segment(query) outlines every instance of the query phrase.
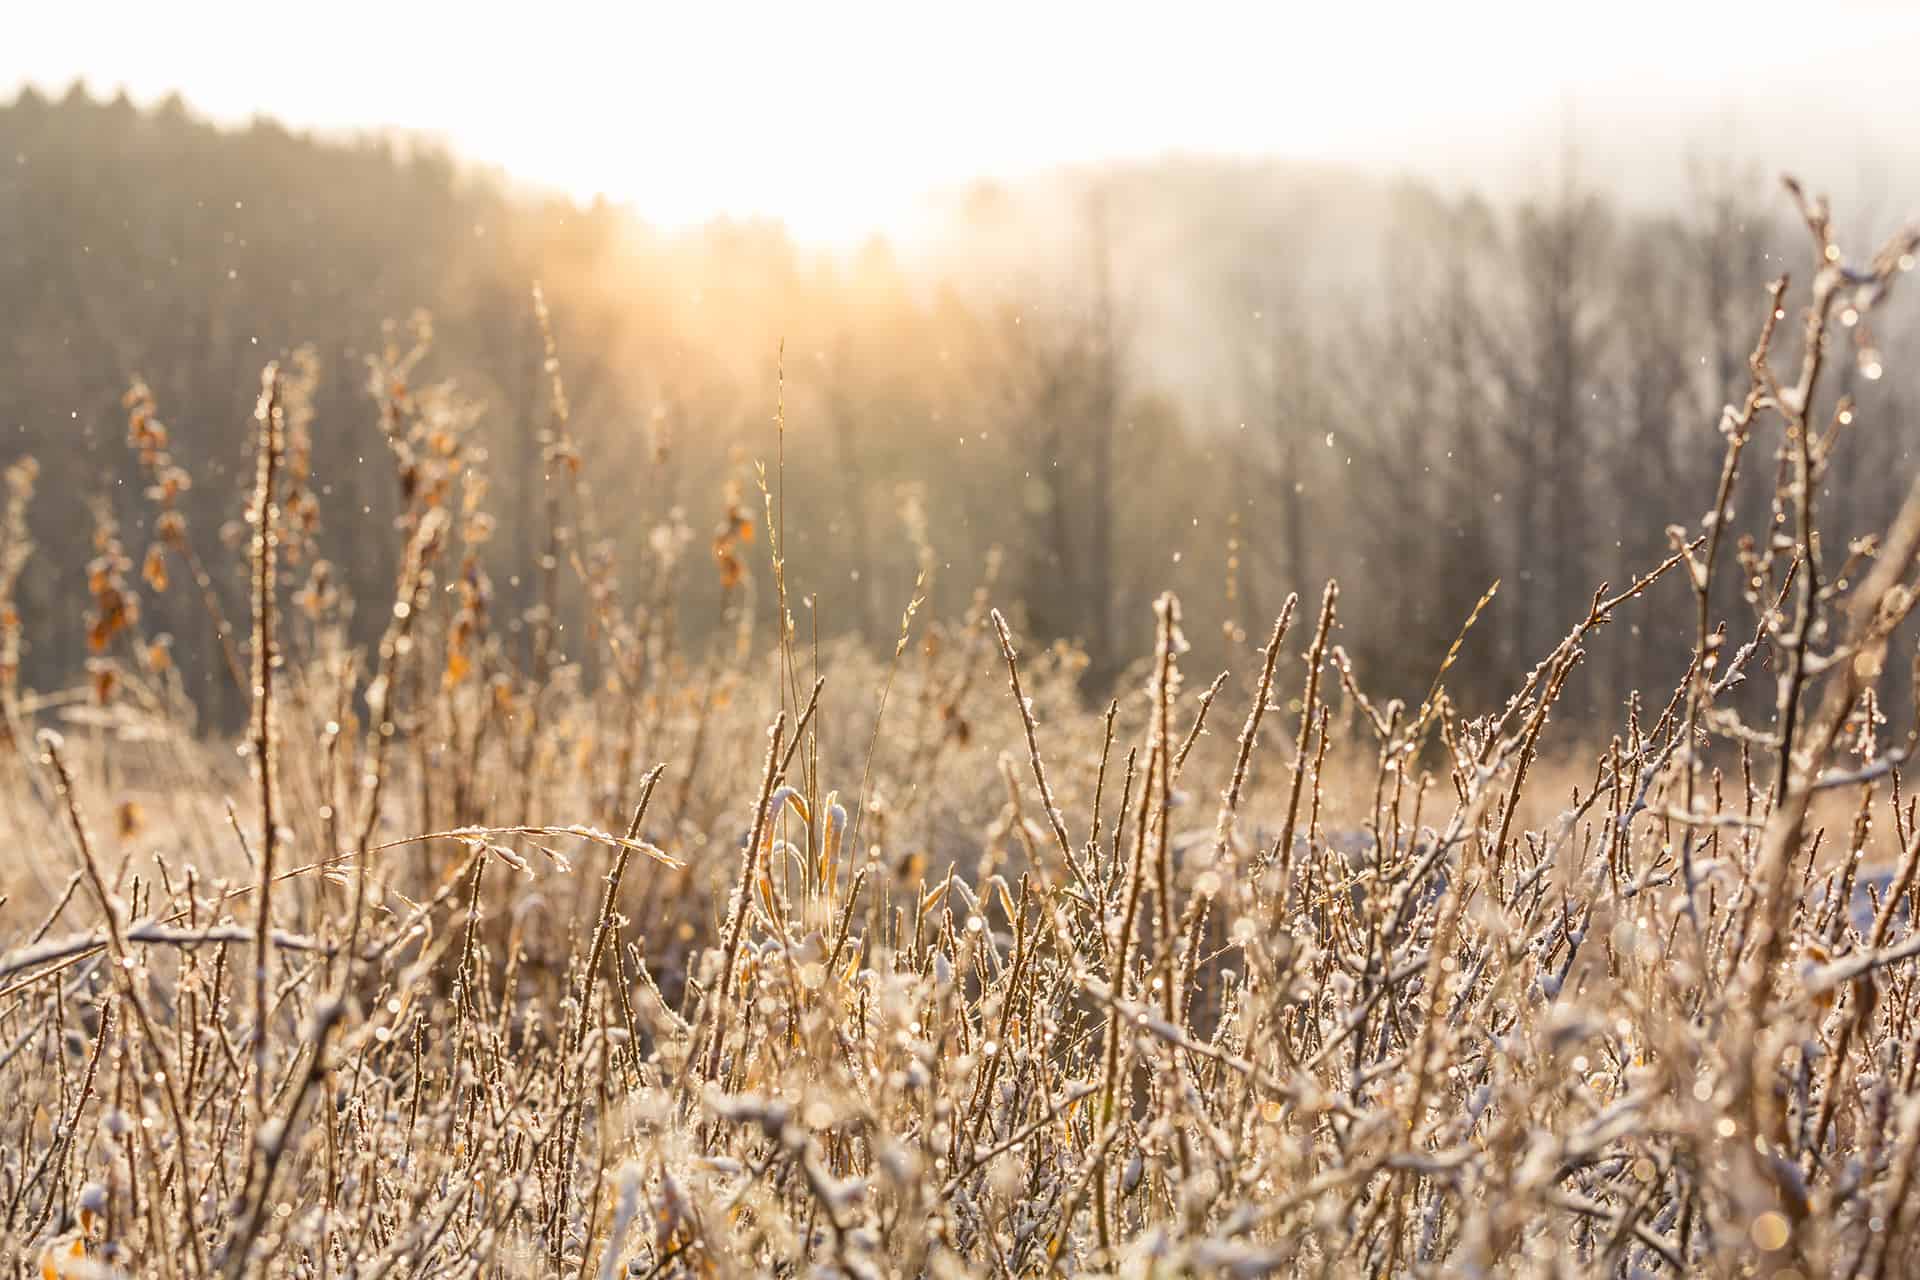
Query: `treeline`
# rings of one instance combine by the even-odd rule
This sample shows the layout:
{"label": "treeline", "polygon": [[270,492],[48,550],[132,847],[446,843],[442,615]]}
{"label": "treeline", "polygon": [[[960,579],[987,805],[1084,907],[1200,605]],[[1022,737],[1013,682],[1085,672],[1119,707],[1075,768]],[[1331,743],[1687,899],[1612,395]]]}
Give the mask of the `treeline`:
{"label": "treeline", "polygon": [[[217,641],[199,592],[143,589],[137,575],[162,514],[203,564],[230,617],[244,617],[247,582],[219,541],[241,535],[250,416],[265,362],[297,351],[315,527],[313,557],[353,601],[361,640],[380,634],[403,484],[381,420],[396,371],[433,396],[487,482],[467,487],[493,523],[485,553],[494,615],[525,646],[550,580],[558,659],[612,601],[695,656],[774,616],[767,549],[760,463],[800,634],[857,633],[888,648],[917,589],[935,614],[958,615],[984,581],[1031,633],[1082,645],[1094,691],[1122,677],[1120,634],[1169,586],[1184,598],[1195,671],[1260,638],[1288,591],[1313,604],[1327,576],[1343,580],[1338,640],[1375,686],[1419,698],[1478,600],[1501,581],[1448,680],[1466,704],[1498,697],[1580,617],[1600,580],[1621,585],[1694,533],[1720,473],[1720,406],[1747,387],[1746,360],[1794,232],[1770,183],[1730,166],[1704,166],[1672,212],[1620,208],[1563,161],[1536,200],[1508,205],[1282,164],[1176,161],[1065,174],[1017,188],[980,187],[951,202],[931,249],[814,255],[763,222],[664,235],[616,208],[531,195],[405,141],[320,141],[265,122],[222,132],[170,101],[146,111],[74,90],[56,101],[28,90],[0,111],[0,460],[40,463],[31,560],[19,586],[27,685],[47,688],[81,676],[90,567],[111,547],[152,631],[172,634],[176,661],[228,713]],[[1849,350],[1839,377],[1858,398],[1856,434],[1821,498],[1841,529],[1883,526],[1915,461],[1913,387]],[[1596,641],[1594,688],[1659,687],[1694,630],[1678,578]],[[1777,440],[1748,451],[1734,511],[1740,530],[1765,538]],[[134,411],[166,424],[166,459],[192,486],[162,485],[127,433]],[[550,315],[557,397],[532,287],[539,281]],[[1749,629],[1754,612],[1732,597],[1723,613]],[[664,593],[662,557],[681,561]]]}

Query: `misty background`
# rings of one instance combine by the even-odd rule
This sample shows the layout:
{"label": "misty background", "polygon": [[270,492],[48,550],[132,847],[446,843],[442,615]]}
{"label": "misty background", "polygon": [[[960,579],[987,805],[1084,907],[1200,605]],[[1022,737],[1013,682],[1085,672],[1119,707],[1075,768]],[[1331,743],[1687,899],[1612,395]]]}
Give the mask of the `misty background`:
{"label": "misty background", "polygon": [[[580,464],[570,547],[684,663],[773,620],[765,538],[739,550],[740,584],[716,553],[736,514],[763,520],[756,460],[767,467],[799,630],[890,647],[917,589],[937,614],[958,615],[984,586],[1031,637],[1082,646],[1089,693],[1109,690],[1147,648],[1153,596],[1179,591],[1200,668],[1260,642],[1288,591],[1310,603],[1338,576],[1344,644],[1375,688],[1418,699],[1478,599],[1501,582],[1448,683],[1465,706],[1484,705],[1573,625],[1601,580],[1621,586],[1671,550],[1670,524],[1695,529],[1719,471],[1719,406],[1742,393],[1770,277],[1805,270],[1805,237],[1776,181],[1786,167],[1834,196],[1843,246],[1864,254],[1920,203],[1904,120],[1920,25],[1891,5],[1840,11],[1826,40],[1795,45],[1790,12],[1731,34],[1725,63],[1694,80],[1657,39],[1579,92],[1488,35],[1488,68],[1512,74],[1523,112],[1490,87],[1426,113],[1422,77],[1466,74],[1395,50],[1373,73],[1417,78],[1343,131],[1288,147],[1250,128],[1183,146],[1173,137],[989,159],[890,152],[857,135],[798,171],[792,222],[773,216],[780,194],[745,184],[665,200],[641,171],[610,197],[562,166],[515,163],[515,140],[306,114],[309,129],[236,109],[254,81],[173,95],[164,65],[99,73],[132,93],[39,78],[0,106],[0,461],[31,454],[41,466],[33,559],[20,586],[26,684],[45,689],[80,677],[87,575],[106,521],[138,565],[157,515],[121,398],[136,377],[150,386],[173,459],[194,481],[176,502],[232,616],[243,616],[247,582],[219,542],[237,540],[260,365],[304,346],[313,371],[311,476],[328,583],[359,602],[358,639],[377,638],[393,581],[399,491],[369,384],[369,358],[433,333],[415,381],[457,386],[485,455],[488,577],[510,644],[524,643],[546,532],[556,421],[531,287],[545,290]],[[1850,533],[1882,527],[1917,459],[1912,308],[1895,304],[1875,337],[1885,374],[1850,359],[1840,377],[1860,411],[1821,500]],[[1596,689],[1649,688],[1677,677],[1692,643],[1682,581],[1603,632],[1578,680]],[[147,597],[145,614],[217,717],[239,711],[192,592]],[[1366,54],[1320,35],[1289,46],[1270,74],[1300,65],[1330,117],[1379,90]],[[581,121],[570,139],[530,105],[529,155],[588,156],[616,147],[627,126]],[[1750,452],[1734,517],[1744,531],[1764,528],[1774,439]],[[593,600],[561,574],[561,646],[590,665]],[[379,63],[407,45],[373,51],[365,110],[381,110]],[[873,178],[832,200],[836,158]],[[847,119],[885,117],[886,101],[853,95]],[[718,142],[698,164],[753,170]],[[138,42],[122,31],[103,65]],[[1599,711],[1577,684],[1569,708]]]}

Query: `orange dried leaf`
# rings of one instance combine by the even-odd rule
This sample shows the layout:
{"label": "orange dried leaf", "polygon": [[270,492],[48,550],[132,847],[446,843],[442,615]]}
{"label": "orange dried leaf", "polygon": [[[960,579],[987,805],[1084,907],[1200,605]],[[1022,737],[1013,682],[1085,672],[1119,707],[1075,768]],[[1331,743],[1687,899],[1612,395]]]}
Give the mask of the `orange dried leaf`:
{"label": "orange dried leaf", "polygon": [[157,593],[165,593],[169,584],[169,577],[164,552],[160,543],[156,543],[149,548],[144,561],[142,575],[147,584]]}

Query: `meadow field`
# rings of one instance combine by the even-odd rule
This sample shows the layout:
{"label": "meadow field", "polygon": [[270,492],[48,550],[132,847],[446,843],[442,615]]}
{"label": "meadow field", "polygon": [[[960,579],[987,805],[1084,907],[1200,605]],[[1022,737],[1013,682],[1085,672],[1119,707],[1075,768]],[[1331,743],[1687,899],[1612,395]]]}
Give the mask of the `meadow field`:
{"label": "meadow field", "polygon": [[[1718,415],[1719,462],[1684,508],[1633,513],[1664,539],[1641,565],[1537,623],[1550,640],[1493,675],[1497,697],[1454,690],[1494,591],[1485,589],[1408,696],[1373,695],[1365,654],[1395,651],[1391,599],[1344,622],[1369,580],[1294,582],[1217,670],[1201,664],[1171,592],[1098,637],[1113,694],[1091,693],[1086,647],[1032,635],[1028,597],[1005,586],[1002,549],[956,570],[921,545],[915,590],[887,603],[888,639],[859,638],[815,591],[847,570],[791,548],[788,514],[842,499],[789,481],[784,369],[763,390],[776,424],[736,470],[710,537],[682,518],[606,552],[621,479],[586,465],[571,429],[568,350],[539,291],[529,304],[544,382],[537,470],[537,559],[510,629],[489,571],[492,479],[518,462],[475,445],[473,404],[428,376],[430,325],[392,326],[367,359],[362,419],[316,422],[314,362],[299,350],[261,363],[224,546],[183,505],[215,501],[176,453],[159,378],[123,389],[140,533],[92,506],[84,599],[19,600],[34,557],[36,505],[80,506],[28,456],[11,461],[0,528],[0,893],[0,1252],[18,1276],[1275,1276],[1902,1276],[1920,1267],[1919,809],[1904,776],[1916,740],[1911,613],[1920,593],[1920,475],[1884,529],[1829,527],[1835,461],[1888,427],[1837,388],[1912,357],[1869,336],[1920,252],[1920,231],[1843,251],[1825,202],[1790,186],[1802,258],[1754,300],[1741,391]],[[397,570],[384,594],[348,593],[323,532],[362,516],[313,479],[319,430],[390,464],[394,519],[373,521]],[[1614,719],[1559,716],[1564,692],[1611,632],[1677,634],[1676,681],[1595,697]],[[21,635],[64,636],[63,681],[31,687]],[[686,592],[717,602],[714,643],[681,645],[674,612]],[[947,611],[920,590],[932,573],[974,576]]]}

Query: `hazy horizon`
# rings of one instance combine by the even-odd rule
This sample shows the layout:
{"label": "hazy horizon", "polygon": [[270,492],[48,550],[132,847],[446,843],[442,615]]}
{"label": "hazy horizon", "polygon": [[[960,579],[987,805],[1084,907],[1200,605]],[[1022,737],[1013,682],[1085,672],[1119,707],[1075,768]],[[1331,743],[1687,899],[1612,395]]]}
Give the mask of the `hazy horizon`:
{"label": "hazy horizon", "polygon": [[[1694,158],[1796,173],[1859,204],[1914,205],[1920,184],[1895,135],[1911,94],[1903,69],[1920,56],[1920,9],[1872,0],[1836,5],[1810,33],[1804,8],[1783,3],[1615,6],[1604,18],[1546,15],[1509,0],[1485,0],[1436,14],[1288,6],[1260,13],[1239,5],[1203,5],[1174,29],[1063,5],[1034,15],[1000,3],[971,10],[969,23],[941,25],[861,3],[797,17],[739,4],[668,16],[598,13],[592,5],[551,5],[533,30],[513,29],[479,14],[426,7],[338,6],[323,26],[293,15],[265,17],[222,0],[181,13],[86,4],[34,15],[0,58],[0,91],[58,94],[78,79],[100,96],[122,91],[143,107],[177,92],[193,111],[228,127],[262,116],[325,136],[388,131],[439,141],[464,163],[581,200],[602,195],[667,230],[724,218],[778,218],[801,242],[846,249],[877,232],[909,239],[939,200],[981,179],[1015,182],[1067,168],[1179,155],[1310,162],[1521,196],[1539,193],[1560,147],[1573,145],[1587,180],[1633,202],[1670,201]],[[239,27],[258,34],[235,50],[203,34]],[[1390,15],[1400,37],[1384,46],[1371,29]]]}

